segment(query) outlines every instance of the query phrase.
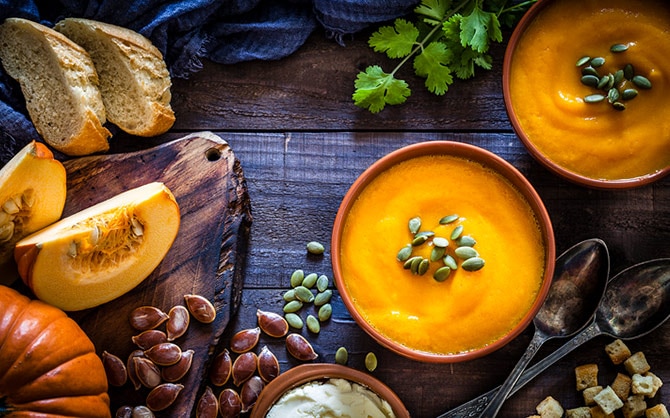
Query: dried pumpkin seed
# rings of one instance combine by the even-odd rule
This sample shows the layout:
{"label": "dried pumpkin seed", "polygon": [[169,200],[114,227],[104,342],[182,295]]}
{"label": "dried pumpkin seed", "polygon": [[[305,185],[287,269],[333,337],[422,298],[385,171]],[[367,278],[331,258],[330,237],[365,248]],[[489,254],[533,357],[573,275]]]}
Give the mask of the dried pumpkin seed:
{"label": "dried pumpkin seed", "polygon": [[459,219],[459,215],[457,214],[453,214],[442,217],[439,221],[439,224],[444,225],[450,224]]}
{"label": "dried pumpkin seed", "polygon": [[309,289],[311,289],[315,285],[318,278],[318,275],[315,273],[311,273],[307,275],[304,278],[301,285]]}
{"label": "dried pumpkin seed", "polygon": [[314,316],[310,314],[311,315],[308,315],[305,321],[307,327],[310,332],[317,334],[320,332],[320,323],[318,319]]}
{"label": "dried pumpkin seed", "polygon": [[285,341],[288,352],[294,357],[299,360],[304,361],[308,361],[316,359],[318,355],[314,350],[311,344],[300,334],[292,333],[287,336]]}
{"label": "dried pumpkin seed", "polygon": [[618,84],[622,82],[624,78],[624,72],[621,68],[620,70],[617,70],[614,74],[614,84]]}
{"label": "dried pumpkin seed", "polygon": [[323,292],[318,293],[315,298],[313,302],[315,306],[319,307],[330,301],[332,296],[332,290],[328,289]]}
{"label": "dried pumpkin seed", "polygon": [[618,53],[626,51],[629,47],[628,44],[624,44],[618,43],[619,44],[614,44],[610,47],[610,51],[614,53]]}
{"label": "dried pumpkin seed", "polygon": [[412,245],[410,244],[402,247],[398,252],[396,257],[398,261],[404,262],[405,261],[411,256],[412,252]]}
{"label": "dried pumpkin seed", "polygon": [[294,288],[302,284],[303,281],[305,276],[304,271],[301,269],[296,269],[292,274],[290,280],[290,286]]}
{"label": "dried pumpkin seed", "polygon": [[631,81],[638,87],[644,89],[651,89],[652,87],[651,81],[645,77],[641,75],[635,75],[632,79]]}
{"label": "dried pumpkin seed", "polygon": [[295,290],[293,289],[289,289],[289,290],[285,292],[282,296],[283,300],[287,302],[293,301],[297,299],[295,294]]}
{"label": "dried pumpkin seed", "polygon": [[307,287],[300,285],[295,288],[295,294],[298,300],[303,302],[304,303],[309,303],[313,302],[314,298],[314,296],[312,292]]}
{"label": "dried pumpkin seed", "polygon": [[317,280],[316,284],[318,292],[323,292],[328,288],[329,284],[329,280],[328,276],[324,275],[320,275]]}
{"label": "dried pumpkin seed", "polygon": [[584,75],[590,75],[595,76],[600,78],[600,75],[596,69],[590,66],[586,66],[588,67],[583,68],[581,72],[583,76]]}
{"label": "dried pumpkin seed", "polygon": [[368,371],[372,372],[377,368],[378,362],[376,355],[372,352],[370,352],[366,354],[365,361],[365,366]]}
{"label": "dried pumpkin seed", "polygon": [[585,97],[584,98],[584,102],[590,104],[602,102],[604,99],[605,101],[605,96],[601,94],[593,94]]}
{"label": "dried pumpkin seed", "polygon": [[409,220],[408,225],[410,233],[415,234],[420,230],[421,226],[421,218],[419,217],[414,217]]}
{"label": "dried pumpkin seed", "polygon": [[615,110],[621,111],[626,109],[626,105],[624,103],[620,102],[615,102],[611,104]]}
{"label": "dried pumpkin seed", "polygon": [[302,329],[304,324],[302,318],[301,320],[300,316],[295,313],[286,313],[285,318],[289,326],[296,329]]}
{"label": "dried pumpkin seed", "polygon": [[271,337],[278,338],[285,336],[288,332],[289,327],[284,317],[276,313],[257,309],[257,321],[259,326],[262,331]]}
{"label": "dried pumpkin seed", "polygon": [[442,237],[434,237],[432,241],[433,243],[436,247],[447,248],[449,244],[449,242],[446,238]]}
{"label": "dried pumpkin seed", "polygon": [[295,300],[291,301],[284,305],[283,310],[286,313],[293,313],[299,311],[303,306],[303,302],[299,300]]}
{"label": "dried pumpkin seed", "polygon": [[609,103],[613,103],[620,99],[620,94],[618,90],[618,89],[615,88],[611,88],[608,92],[608,101]]}
{"label": "dried pumpkin seed", "polygon": [[478,257],[478,253],[474,248],[466,246],[462,246],[457,248],[454,250],[455,255],[460,258],[466,260],[474,257]]}
{"label": "dried pumpkin seed", "polygon": [[335,362],[338,364],[342,365],[346,365],[346,364],[348,360],[348,352],[346,348],[344,347],[340,347],[336,350],[335,357]]}
{"label": "dried pumpkin seed", "polygon": [[319,242],[315,241],[310,241],[306,246],[308,253],[315,255],[320,255],[324,253],[325,249],[324,245]]}
{"label": "dried pumpkin seed", "polygon": [[423,275],[428,271],[430,264],[430,260],[426,259],[422,259],[422,260],[417,269],[417,274],[419,275]]}
{"label": "dried pumpkin seed", "polygon": [[629,63],[625,65],[623,70],[624,72],[624,77],[628,80],[632,80],[635,74],[634,67],[632,64]]}
{"label": "dried pumpkin seed", "polygon": [[184,296],[188,310],[195,319],[200,322],[206,324],[212,323],[216,318],[216,310],[213,304],[206,298],[200,295],[189,294]]}
{"label": "dried pumpkin seed", "polygon": [[591,57],[589,56],[583,56],[577,60],[576,65],[578,67],[580,67],[588,63],[591,59]]}
{"label": "dried pumpkin seed", "polygon": [[325,304],[319,308],[318,313],[318,319],[322,322],[324,322],[330,319],[332,314],[332,305],[329,303]]}
{"label": "dried pumpkin seed", "polygon": [[446,248],[442,247],[435,246],[431,251],[430,257],[430,261],[433,262],[440,260],[444,255],[446,251]]}
{"label": "dried pumpkin seed", "polygon": [[599,84],[601,80],[599,77],[592,75],[585,75],[581,77],[581,83],[587,86],[593,87],[597,87]]}
{"label": "dried pumpkin seed", "polygon": [[446,255],[443,259],[444,264],[452,270],[456,270],[458,267],[458,265],[455,259],[450,255]]}
{"label": "dried pumpkin seed", "polygon": [[626,100],[630,100],[634,98],[638,95],[638,91],[635,89],[630,88],[624,90],[621,95],[622,99]]}
{"label": "dried pumpkin seed", "polygon": [[473,247],[476,243],[475,239],[468,235],[464,235],[459,238],[457,242],[458,245],[461,246]]}
{"label": "dried pumpkin seed", "polygon": [[462,233],[464,228],[463,225],[458,225],[458,227],[457,225],[451,233],[450,238],[450,239],[455,241],[456,240],[459,238]]}
{"label": "dried pumpkin seed", "polygon": [[[404,265],[403,263],[403,268],[411,270],[411,268],[412,264],[416,262],[419,263],[422,258],[421,256],[414,256],[405,261]],[[420,261],[415,261],[418,260]]]}
{"label": "dried pumpkin seed", "polygon": [[423,261],[424,260],[423,257],[415,257],[417,258],[413,258],[413,260],[411,263],[410,267],[410,271],[414,274],[418,274],[419,267],[420,265]]}
{"label": "dried pumpkin seed", "polygon": [[433,277],[436,281],[441,282],[445,281],[449,276],[451,273],[451,268],[447,266],[444,266],[439,268],[434,272]]}
{"label": "dried pumpkin seed", "polygon": [[596,57],[590,60],[590,62],[591,66],[595,68],[600,67],[605,64],[606,61],[604,57]]}
{"label": "dried pumpkin seed", "polygon": [[426,235],[418,235],[412,240],[411,245],[414,246],[419,246],[423,244],[428,240],[428,236]]}
{"label": "dried pumpkin seed", "polygon": [[473,257],[464,261],[461,265],[462,268],[467,271],[475,271],[479,270],[484,267],[485,263],[485,262],[482,258],[478,257]]}
{"label": "dried pumpkin seed", "polygon": [[605,89],[609,82],[609,74],[602,77],[601,77],[597,85],[596,84],[596,88],[600,90]]}

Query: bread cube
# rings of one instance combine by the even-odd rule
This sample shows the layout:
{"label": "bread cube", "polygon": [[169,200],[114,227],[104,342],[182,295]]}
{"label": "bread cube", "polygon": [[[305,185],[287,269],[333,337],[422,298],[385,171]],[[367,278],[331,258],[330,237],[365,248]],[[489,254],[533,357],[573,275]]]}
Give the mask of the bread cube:
{"label": "bread cube", "polygon": [[663,404],[659,404],[647,409],[645,412],[646,418],[670,418],[670,414],[669,414],[665,405]]}
{"label": "bread cube", "polygon": [[663,387],[663,381],[657,376],[651,372],[647,372],[643,375],[647,376],[651,376],[652,377],[653,387],[652,393],[647,396],[651,398],[655,396],[658,390],[662,385]]}
{"label": "bread cube", "polygon": [[623,402],[629,397],[631,389],[632,381],[631,377],[623,373],[618,373],[614,381],[610,385],[614,391]]}
{"label": "bread cube", "polygon": [[611,360],[613,364],[618,365],[622,363],[630,357],[632,353],[623,341],[618,339],[605,346],[605,350]]}
{"label": "bread cube", "polygon": [[594,397],[604,388],[601,386],[595,386],[587,388],[582,392],[585,405],[590,406],[594,405],[596,403],[594,399]]}
{"label": "bread cube", "polygon": [[542,418],[562,418],[564,412],[563,408],[557,400],[550,396],[548,396],[536,406],[536,410]]}
{"label": "bread cube", "polygon": [[654,390],[653,377],[648,375],[641,375],[636,373],[632,377],[632,384],[631,389],[633,394],[638,395],[642,395],[650,397],[651,394],[655,392]]}
{"label": "bread cube", "polygon": [[623,363],[626,369],[631,376],[635,374],[643,374],[649,371],[651,367],[649,365],[643,352],[640,351],[635,353],[626,360]]}
{"label": "bread cube", "polygon": [[613,418],[616,416],[612,413],[608,414],[605,413],[599,405],[594,405],[594,406],[590,408],[591,417],[594,418]]}
{"label": "bread cube", "polygon": [[566,414],[566,418],[592,418],[590,408],[586,406],[581,407],[569,409],[568,408],[565,412]]}
{"label": "bread cube", "polygon": [[585,364],[575,367],[576,385],[576,389],[579,391],[583,390],[589,387],[593,387],[598,385],[598,364]]}
{"label": "bread cube", "polygon": [[610,386],[607,386],[596,395],[595,395],[593,399],[602,409],[605,414],[610,414],[614,412],[614,411],[623,407],[623,402],[617,395]]}
{"label": "bread cube", "polygon": [[624,418],[634,418],[643,417],[647,408],[647,404],[643,395],[632,395],[625,401],[622,410]]}

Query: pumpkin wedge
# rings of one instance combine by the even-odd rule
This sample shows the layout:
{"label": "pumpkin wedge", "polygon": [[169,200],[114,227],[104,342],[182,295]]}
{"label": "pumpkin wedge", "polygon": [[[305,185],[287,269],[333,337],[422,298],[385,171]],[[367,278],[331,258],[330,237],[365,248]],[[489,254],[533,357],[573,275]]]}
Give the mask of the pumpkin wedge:
{"label": "pumpkin wedge", "polygon": [[132,289],[149,276],[166,255],[176,237],[180,223],[180,209],[172,193],[163,183],[154,182],[122,193],[61,220],[23,239],[16,244],[14,255],[21,278],[39,299],[66,311],[76,311],[97,306],[119,297]]}
{"label": "pumpkin wedge", "polygon": [[62,164],[54,158],[53,154],[44,144],[33,141],[20,150],[0,171],[0,273],[0,284],[9,284],[17,278],[13,257],[14,246],[22,238],[60,219],[66,199],[66,171]]}

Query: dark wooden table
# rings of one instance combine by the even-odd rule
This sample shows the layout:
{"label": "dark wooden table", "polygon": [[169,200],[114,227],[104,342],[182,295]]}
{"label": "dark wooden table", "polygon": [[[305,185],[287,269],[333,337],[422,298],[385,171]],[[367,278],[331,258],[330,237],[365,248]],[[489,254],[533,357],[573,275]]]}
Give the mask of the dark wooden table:
{"label": "dark wooden table", "polygon": [[[494,67],[490,72],[480,71],[473,81],[457,81],[443,98],[426,93],[421,81],[405,71],[399,75],[409,81],[414,93],[404,106],[388,108],[376,116],[354,106],[351,100],[355,75],[369,64],[379,63],[389,70],[394,66],[366,46],[366,33],[347,40],[345,48],[316,32],[302,49],[288,58],[274,62],[253,62],[227,66],[205,62],[204,69],[187,80],[173,80],[173,104],[178,119],[170,132],[158,138],[144,139],[116,136],[112,151],[119,152],[147,147],[197,131],[210,130],[227,140],[243,166],[251,200],[253,218],[241,305],[225,336],[224,345],[234,332],[256,325],[256,308],[281,312],[283,301],[281,295],[289,286],[289,276],[297,268],[332,276],[329,247],[332,225],[341,199],[359,174],[374,161],[397,148],[421,141],[450,140],[474,144],[498,154],[518,168],[531,181],[543,199],[553,221],[558,254],[581,240],[595,237],[603,239],[610,250],[612,275],[638,262],[670,255],[670,178],[635,190],[605,191],[587,189],[559,179],[531,158],[513,132],[503,105],[501,75],[504,44],[493,47]],[[459,364],[427,364],[405,359],[381,347],[354,323],[336,293],[333,318],[317,336],[308,336],[320,355],[317,361],[333,363],[336,348],[346,346],[350,354],[349,365],[363,370],[363,358],[368,351],[376,352],[380,365],[373,374],[395,390],[414,418],[434,417],[502,383],[527,346],[533,333],[530,328],[506,347],[484,358]],[[610,337],[598,337],[574,351],[508,400],[499,416],[518,417],[534,414],[536,404],[550,394],[568,407],[581,406],[581,399],[575,388],[573,367],[591,361],[601,364],[601,383],[608,384],[615,374],[602,349]],[[670,323],[647,336],[628,343],[633,350],[644,350],[655,374],[670,384],[670,364],[667,360],[670,347]],[[260,344],[266,344],[279,356],[283,371],[299,363],[287,355],[282,342],[264,338]],[[307,257],[304,244],[314,239],[328,245],[323,257]],[[656,401],[670,405],[670,385],[662,387]],[[550,340],[536,356],[542,358],[563,342]]]}

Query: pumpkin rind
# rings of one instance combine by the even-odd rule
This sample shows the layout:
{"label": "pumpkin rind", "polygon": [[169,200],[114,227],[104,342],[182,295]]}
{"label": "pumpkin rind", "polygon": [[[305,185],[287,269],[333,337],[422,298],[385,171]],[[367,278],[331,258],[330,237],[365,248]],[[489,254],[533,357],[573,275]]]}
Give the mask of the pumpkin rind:
{"label": "pumpkin rind", "polygon": [[9,418],[30,417],[71,416],[97,418],[111,418],[106,377],[102,363],[92,343],[80,327],[61,310],[37,300],[32,300],[14,290],[0,285],[0,399],[10,411],[5,417]]}

